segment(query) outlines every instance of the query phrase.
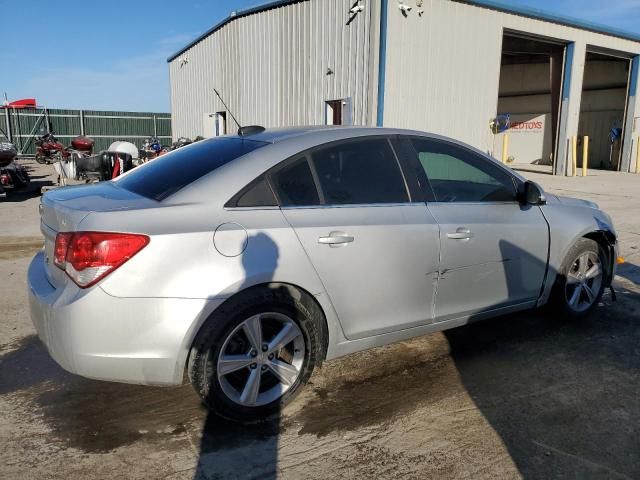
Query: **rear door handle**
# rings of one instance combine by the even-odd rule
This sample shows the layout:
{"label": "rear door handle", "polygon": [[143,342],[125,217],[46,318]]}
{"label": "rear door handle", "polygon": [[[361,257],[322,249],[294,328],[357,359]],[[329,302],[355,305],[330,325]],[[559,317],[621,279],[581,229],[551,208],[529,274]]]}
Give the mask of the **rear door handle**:
{"label": "rear door handle", "polygon": [[333,246],[343,246],[354,241],[354,237],[350,236],[343,232],[339,231],[332,231],[328,236],[324,237],[319,237],[318,243]]}
{"label": "rear door handle", "polygon": [[447,237],[450,239],[463,240],[467,240],[473,238],[474,236],[473,232],[466,228],[460,227],[454,232],[447,233]]}

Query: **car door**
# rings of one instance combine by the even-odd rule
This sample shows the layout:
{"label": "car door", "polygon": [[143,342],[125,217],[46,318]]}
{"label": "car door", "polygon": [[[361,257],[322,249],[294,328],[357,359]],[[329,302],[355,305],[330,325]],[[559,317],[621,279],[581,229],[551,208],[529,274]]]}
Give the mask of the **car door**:
{"label": "car door", "polygon": [[320,146],[286,162],[268,175],[278,198],[283,213],[295,232],[322,281],[339,318],[345,335],[349,339],[357,339],[430,323],[433,319],[433,306],[439,259],[439,235],[437,223],[422,201],[412,202],[399,161],[386,137],[363,137]]}
{"label": "car door", "polygon": [[435,303],[435,322],[485,312],[536,301],[540,293],[546,270],[549,241],[548,225],[539,207],[519,204],[517,196],[517,180],[506,168],[492,159],[464,146],[444,140],[425,137],[413,137],[409,140],[413,147],[419,170],[425,174],[423,183],[431,189],[432,201],[428,202],[428,208],[440,226],[441,257],[438,288]]}

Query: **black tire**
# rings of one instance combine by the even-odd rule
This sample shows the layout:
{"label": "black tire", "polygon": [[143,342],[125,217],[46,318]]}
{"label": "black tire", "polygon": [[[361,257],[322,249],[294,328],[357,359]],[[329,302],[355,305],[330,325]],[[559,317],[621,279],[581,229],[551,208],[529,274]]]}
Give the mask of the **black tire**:
{"label": "black tire", "polygon": [[48,164],[50,163],[46,157],[44,155],[36,153],[35,158],[36,162],[40,164]]}
{"label": "black tire", "polygon": [[[238,297],[231,299],[221,306],[205,323],[198,334],[191,349],[187,368],[190,382],[204,403],[213,413],[230,420],[243,423],[269,419],[277,415],[286,404],[291,401],[310,377],[315,367],[321,363],[323,351],[323,331],[324,319],[320,310],[305,302],[298,291],[292,291],[291,287],[283,285],[276,288],[254,288]],[[224,391],[217,374],[217,360],[224,342],[240,324],[252,316],[267,312],[275,312],[286,316],[293,320],[302,332],[305,347],[304,358],[300,372],[296,380],[279,399],[264,405],[247,407],[234,402]]]}
{"label": "black tire", "polygon": [[[576,320],[584,317],[594,310],[601,299],[605,289],[606,284],[605,280],[608,275],[608,256],[606,252],[598,242],[587,238],[581,238],[571,247],[564,260],[555,282],[552,297],[551,305],[560,313],[563,318],[570,320]],[[570,303],[570,298],[568,298],[567,285],[569,281],[570,273],[575,266],[577,259],[583,255],[589,253],[597,255],[600,261],[601,269],[601,280],[593,293],[593,299],[588,307],[581,309],[574,308]],[[581,296],[584,294],[577,294]]]}

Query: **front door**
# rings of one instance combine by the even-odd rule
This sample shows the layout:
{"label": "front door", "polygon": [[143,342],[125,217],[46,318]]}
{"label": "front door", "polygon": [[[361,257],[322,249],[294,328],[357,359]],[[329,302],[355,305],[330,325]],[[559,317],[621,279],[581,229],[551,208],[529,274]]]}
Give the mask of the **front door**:
{"label": "front door", "polygon": [[428,208],[440,226],[441,257],[439,282],[435,304],[435,319],[439,321],[487,312],[502,308],[536,301],[540,293],[546,270],[549,241],[547,224],[539,207],[521,205],[517,200],[517,184],[514,176],[493,160],[462,146],[441,140],[413,138],[411,140],[432,192],[433,201],[428,203]]}
{"label": "front door", "polygon": [[411,203],[400,166],[387,139],[383,137],[367,137],[360,139],[343,141],[316,148],[285,164],[270,176],[286,218],[293,228],[322,281],[340,320],[345,336],[351,340],[432,323],[439,254],[438,225],[424,203]]}

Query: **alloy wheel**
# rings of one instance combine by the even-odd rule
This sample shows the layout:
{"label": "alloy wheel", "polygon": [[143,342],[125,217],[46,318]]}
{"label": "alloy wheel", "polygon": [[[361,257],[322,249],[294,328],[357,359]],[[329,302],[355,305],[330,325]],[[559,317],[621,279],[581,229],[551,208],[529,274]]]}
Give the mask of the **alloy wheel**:
{"label": "alloy wheel", "polygon": [[576,312],[583,312],[590,308],[596,301],[602,285],[603,277],[603,270],[601,261],[598,254],[592,251],[588,251],[580,254],[573,262],[567,274],[567,278],[565,286],[565,297],[569,308]]}
{"label": "alloy wheel", "polygon": [[225,339],[217,360],[217,376],[222,389],[228,398],[239,405],[250,407],[257,407],[276,401],[294,385],[301,373],[305,357],[305,344],[302,332],[294,320],[280,313],[270,312],[255,315],[241,322]]}

